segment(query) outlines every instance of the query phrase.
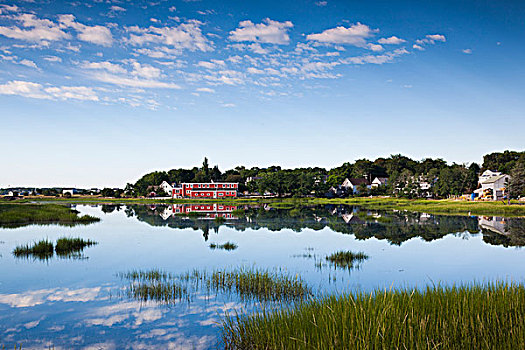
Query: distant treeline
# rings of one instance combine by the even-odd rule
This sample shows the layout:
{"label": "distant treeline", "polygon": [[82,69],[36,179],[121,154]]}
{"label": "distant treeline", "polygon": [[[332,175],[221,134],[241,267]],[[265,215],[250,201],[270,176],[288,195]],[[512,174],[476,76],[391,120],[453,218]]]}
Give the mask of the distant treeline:
{"label": "distant treeline", "polygon": [[[359,190],[359,195],[387,194],[411,198],[429,196],[440,198],[472,192],[478,185],[478,177],[481,172],[488,169],[510,174],[515,182],[512,197],[525,196],[525,152],[505,151],[485,155],[481,166],[475,163],[467,164],[448,163],[441,158],[435,159],[427,158],[420,161],[398,154],[385,158],[379,158],[375,160],[361,159],[352,163],[348,162],[329,170],[320,167],[306,168],[284,169],[279,166],[272,166],[265,168],[254,167],[248,168],[241,166],[221,172],[217,166],[210,167],[206,157],[202,166],[191,169],[174,169],[167,171],[157,171],[146,174],[134,184],[127,184],[125,193],[134,196],[146,196],[153,186],[157,186],[164,181],[170,183],[223,181],[239,183],[239,191],[262,194],[271,193],[281,196],[291,196],[300,197],[309,196],[324,197],[330,194],[330,188],[340,186],[346,178],[365,178],[370,182],[377,177],[389,178],[387,185],[376,188],[368,188],[364,184]],[[420,188],[423,182],[429,184],[431,188]]]}

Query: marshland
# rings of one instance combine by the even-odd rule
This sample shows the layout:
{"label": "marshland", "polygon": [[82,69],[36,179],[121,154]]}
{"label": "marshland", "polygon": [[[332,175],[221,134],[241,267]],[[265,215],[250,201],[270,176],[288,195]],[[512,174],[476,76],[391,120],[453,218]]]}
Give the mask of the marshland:
{"label": "marshland", "polygon": [[[374,209],[336,203],[324,204],[286,201],[281,203],[256,203],[234,206],[225,220],[216,220],[214,214],[177,215],[174,205],[80,205],[49,210],[65,212],[77,211],[74,216],[96,218],[88,225],[63,225],[59,222],[26,221],[23,226],[0,229],[0,346],[78,348],[90,346],[109,347],[124,343],[133,347],[242,348],[248,341],[256,348],[303,348],[304,340],[322,349],[315,341],[338,347],[329,341],[354,342],[356,348],[425,348],[438,344],[445,348],[469,338],[479,348],[492,348],[495,342],[517,348],[523,347],[523,303],[525,224],[520,217],[441,215],[417,212]],[[416,326],[424,325],[424,332],[413,332]],[[458,333],[470,335],[460,340]]]}

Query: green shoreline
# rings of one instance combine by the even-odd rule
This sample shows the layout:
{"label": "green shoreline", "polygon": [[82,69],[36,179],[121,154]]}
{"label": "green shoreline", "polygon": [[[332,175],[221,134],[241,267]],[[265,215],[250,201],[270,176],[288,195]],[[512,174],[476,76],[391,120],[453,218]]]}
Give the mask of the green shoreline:
{"label": "green shoreline", "polygon": [[512,217],[525,216],[525,205],[514,201],[509,205],[499,202],[478,202],[447,200],[427,200],[423,199],[413,200],[387,197],[359,198],[339,198],[335,199],[319,198],[255,198],[219,199],[198,200],[184,199],[157,199],[135,198],[88,198],[84,197],[62,198],[47,198],[37,197],[35,198],[27,198],[15,201],[6,201],[0,200],[0,204],[5,203],[13,204],[22,203],[49,203],[80,204],[173,204],[196,203],[219,203],[237,205],[260,204],[269,204],[277,208],[290,208],[303,205],[315,205],[336,204],[354,205],[373,210],[396,210],[420,212],[443,215],[469,215],[505,216]]}

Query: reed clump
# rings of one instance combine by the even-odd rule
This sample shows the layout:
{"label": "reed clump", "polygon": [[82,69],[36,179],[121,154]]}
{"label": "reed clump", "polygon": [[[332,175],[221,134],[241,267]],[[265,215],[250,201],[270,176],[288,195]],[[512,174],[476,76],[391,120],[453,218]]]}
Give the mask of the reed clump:
{"label": "reed clump", "polygon": [[331,264],[337,268],[351,269],[363,261],[369,258],[365,253],[361,252],[356,253],[349,251],[338,251],[326,257],[326,260]]}
{"label": "reed clump", "polygon": [[57,240],[55,248],[55,251],[57,255],[62,257],[67,256],[78,255],[86,248],[97,244],[98,243],[89,239],[85,240],[81,238],[74,238],[62,237]]}
{"label": "reed clump", "polygon": [[191,301],[196,293],[200,290],[210,292],[230,294],[236,294],[242,301],[301,301],[312,295],[311,290],[299,276],[290,276],[279,271],[273,271],[242,268],[233,270],[215,270],[210,273],[204,270],[194,270],[178,275],[173,275],[159,270],[143,271],[133,271],[119,274],[121,278],[128,279],[130,283],[127,289],[128,296],[144,301],[151,300],[167,304],[174,304],[181,301]]}
{"label": "reed clump", "polygon": [[232,242],[228,242],[222,244],[214,243],[210,243],[209,248],[214,250],[216,249],[220,249],[229,251],[234,250],[238,248],[238,245]]}
{"label": "reed clump", "polygon": [[471,285],[448,287],[432,286],[422,290],[390,290],[327,297],[271,311],[266,311],[250,316],[227,317],[224,322],[222,338],[226,349],[426,349],[525,349],[525,289],[523,285],[497,283],[485,285]]}
{"label": "reed clump", "polygon": [[40,259],[41,260],[47,260],[53,257],[55,252],[58,257],[81,258],[83,249],[99,243],[89,240],[85,240],[81,238],[74,238],[62,237],[57,240],[56,245],[47,239],[41,240],[32,244],[28,244],[17,246],[13,251],[13,255],[18,258],[27,258],[31,257]]}
{"label": "reed clump", "polygon": [[27,258],[32,257],[37,258],[41,260],[47,260],[53,256],[54,248],[53,243],[47,239],[38,241],[32,244],[28,244],[17,246],[13,251],[13,255],[18,258]]}

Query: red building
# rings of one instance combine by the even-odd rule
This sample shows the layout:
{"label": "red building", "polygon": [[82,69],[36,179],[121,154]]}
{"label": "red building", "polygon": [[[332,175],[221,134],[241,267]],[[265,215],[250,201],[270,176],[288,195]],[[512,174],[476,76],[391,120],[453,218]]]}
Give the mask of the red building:
{"label": "red building", "polygon": [[220,198],[237,197],[238,183],[228,183],[222,182],[218,183],[212,182],[210,183],[183,183],[178,187],[174,187],[172,190],[172,198]]}

